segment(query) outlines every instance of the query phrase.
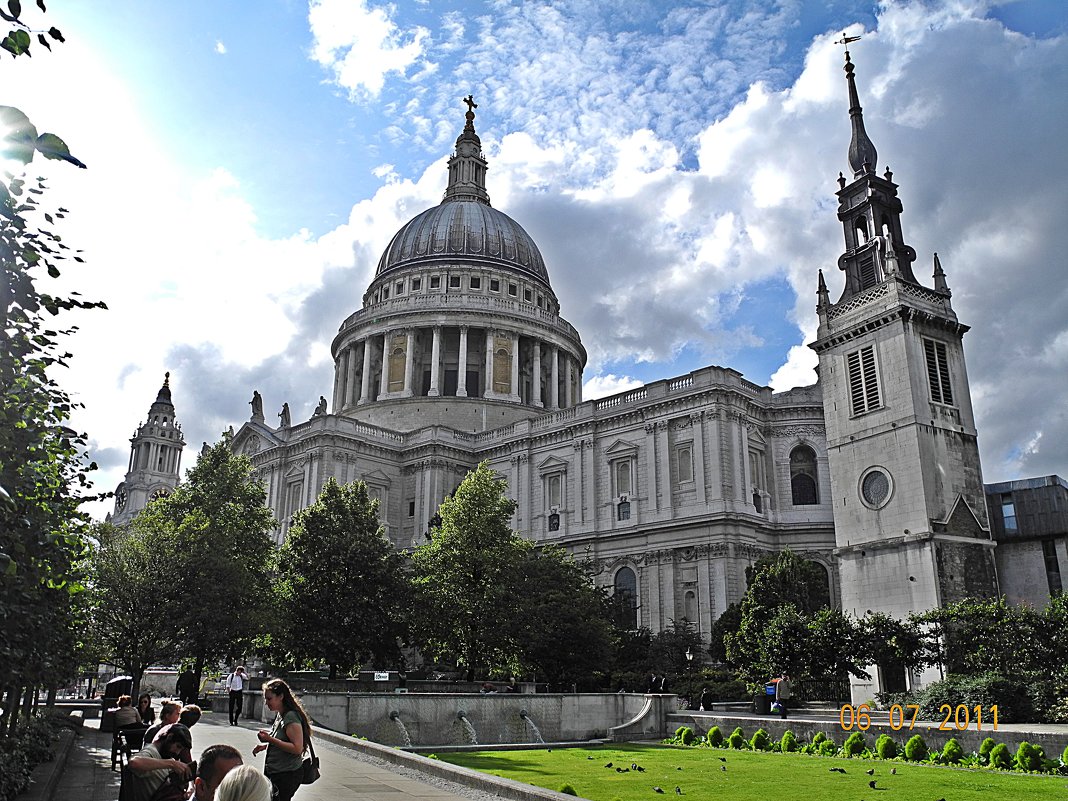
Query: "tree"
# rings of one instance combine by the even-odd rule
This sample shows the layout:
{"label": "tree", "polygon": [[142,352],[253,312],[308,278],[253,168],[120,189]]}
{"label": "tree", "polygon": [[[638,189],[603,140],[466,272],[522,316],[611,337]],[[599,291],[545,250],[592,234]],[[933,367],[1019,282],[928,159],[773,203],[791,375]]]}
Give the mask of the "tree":
{"label": "tree", "polygon": [[399,636],[403,634],[401,611],[407,607],[408,584],[402,568],[403,558],[395,551],[377,517],[378,501],[370,499],[363,481],[341,486],[331,477],[316,502],[298,513],[277,556],[278,578],[276,596],[280,630],[271,634],[275,647],[299,663],[328,663],[332,680],[340,670],[348,673],[372,658],[397,658]]}
{"label": "tree", "polygon": [[[49,320],[69,310],[100,307],[104,304],[51,295],[40,290],[37,283],[43,274],[55,279],[68,258],[81,261],[53,228],[66,211],[42,207],[45,183],[6,172],[0,178],[0,372],[0,632],[0,693],[7,699],[0,736],[15,729],[19,696],[29,697],[32,688],[68,679],[77,640],[73,630],[72,597],[82,587],[78,566],[85,547],[88,518],[79,508],[93,466],[84,458],[85,437],[67,426],[74,404],[54,380],[55,368],[65,366],[70,356],[58,345],[65,332]],[[81,165],[58,136],[39,132],[20,110],[0,105],[0,160],[28,165],[36,154]],[[21,5],[10,1],[0,16],[14,27],[0,45],[14,56],[28,55],[31,30],[20,18]],[[42,35],[39,41],[48,48],[48,40]],[[63,41],[57,30],[51,38]]]}
{"label": "tree", "polygon": [[588,576],[587,566],[577,561],[560,547],[551,545],[528,552],[517,576],[521,584],[514,590],[523,601],[516,618],[502,621],[502,625],[513,627],[512,639],[520,644],[523,672],[532,672],[553,684],[568,685],[588,682],[596,672],[605,670],[611,655],[612,638],[611,615],[607,592],[595,586]]}
{"label": "tree", "polygon": [[754,688],[776,673],[787,670],[798,676],[802,675],[808,661],[804,650],[808,633],[807,618],[823,606],[825,579],[821,568],[786,549],[771,559],[759,561],[750,574],[749,586],[741,604],[741,620],[737,631],[724,636],[728,662],[738,665],[743,678]]}
{"label": "tree", "polygon": [[97,547],[92,554],[89,583],[91,635],[104,659],[125,669],[133,676],[136,695],[145,670],[151,665],[171,660],[177,651],[178,645],[173,620],[177,601],[174,589],[180,582],[178,568],[171,559],[174,548],[169,530],[121,528],[103,522],[96,527]]}
{"label": "tree", "polygon": [[517,566],[524,561],[534,545],[511,530],[508,522],[516,503],[505,496],[506,482],[495,478],[487,463],[483,462],[463,480],[451,498],[447,498],[440,507],[441,524],[430,542],[413,551],[412,558],[414,632],[425,653],[438,660],[451,658],[466,668],[468,680],[493,672],[511,676],[521,672],[521,648],[513,628],[500,623],[518,617],[523,600],[515,591],[518,581]]}
{"label": "tree", "polygon": [[273,547],[269,532],[275,524],[271,510],[265,505],[266,495],[263,484],[254,478],[249,457],[231,452],[231,435],[225,434],[221,441],[201,453],[195,466],[187,472],[186,479],[170,495],[154,500],[131,522],[134,529],[157,545],[171,566],[172,607],[168,616],[174,626],[179,656],[192,662],[198,683],[205,663],[243,655],[265,625],[270,595],[268,567]]}

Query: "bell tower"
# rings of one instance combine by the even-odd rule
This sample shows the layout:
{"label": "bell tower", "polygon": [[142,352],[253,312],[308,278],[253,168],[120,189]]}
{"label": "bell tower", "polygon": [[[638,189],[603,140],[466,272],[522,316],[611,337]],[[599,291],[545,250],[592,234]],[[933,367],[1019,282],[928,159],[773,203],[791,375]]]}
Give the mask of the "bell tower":
{"label": "bell tower", "polygon": [[[843,610],[858,615],[877,610],[899,618],[971,596],[993,596],[998,590],[962,340],[969,327],[958,322],[937,253],[933,260],[933,288],[920,285],[912,271],[917,252],[904,242],[898,188],[888,167],[881,177],[875,173],[877,152],[865,129],[849,51],[844,55],[852,136],[847,156],[853,179],[838,174],[838,217],[843,226],[845,249],[837,263],[845,278],[842,295],[833,304],[821,270],[818,287],[818,336],[811,346],[819,355]],[[905,675],[901,666],[879,665],[871,682],[853,682],[853,699],[869,699],[874,692],[922,686],[939,675]]]}
{"label": "bell tower", "polygon": [[155,497],[168,494],[179,484],[181,455],[185,444],[180,425],[176,421],[171,395],[168,372],[145,421],[137,429],[131,439],[131,450],[128,471],[124,480],[115,490],[115,507],[109,521],[117,525],[128,523]]}

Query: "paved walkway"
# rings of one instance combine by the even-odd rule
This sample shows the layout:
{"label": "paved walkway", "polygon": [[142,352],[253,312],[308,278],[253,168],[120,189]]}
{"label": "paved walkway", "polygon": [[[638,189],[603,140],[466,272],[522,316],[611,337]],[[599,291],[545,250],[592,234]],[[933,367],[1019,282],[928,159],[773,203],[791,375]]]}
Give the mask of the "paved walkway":
{"label": "paved walkway", "polygon": [[[466,797],[374,765],[349,750],[320,740],[314,744],[322,766],[322,778],[313,785],[302,787],[296,794],[295,801],[431,801],[465,801]],[[85,725],[70,754],[52,798],[56,801],[117,801],[119,788],[119,772],[111,770],[111,734],[98,731],[99,720],[89,720]],[[256,731],[261,727],[250,720],[234,728],[207,715],[192,730],[195,756],[211,744],[226,743],[238,748],[247,763],[263,767],[263,755],[252,757],[252,749],[257,744]]]}

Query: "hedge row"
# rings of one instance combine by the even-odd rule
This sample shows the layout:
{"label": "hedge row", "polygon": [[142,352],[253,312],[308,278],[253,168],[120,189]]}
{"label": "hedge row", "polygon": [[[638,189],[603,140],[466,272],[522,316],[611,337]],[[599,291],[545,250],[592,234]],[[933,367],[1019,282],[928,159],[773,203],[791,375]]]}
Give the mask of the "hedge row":
{"label": "hedge row", "polygon": [[1068,775],[1068,746],[1058,759],[1048,757],[1040,746],[1022,741],[1014,755],[1006,744],[986,738],[977,753],[966,754],[956,739],[952,737],[941,750],[929,748],[920,734],[915,734],[902,746],[887,734],[881,734],[870,749],[863,733],[853,731],[840,747],[823,732],[817,732],[809,743],[802,743],[790,729],[778,741],[772,740],[765,728],[759,728],[748,741],[741,726],[725,737],[717,725],[702,739],[689,726],[682,726],[664,743],[684,746],[779,752],[798,752],[821,756],[904,761],[940,765],[957,765],[966,767],[1046,773],[1060,773]]}

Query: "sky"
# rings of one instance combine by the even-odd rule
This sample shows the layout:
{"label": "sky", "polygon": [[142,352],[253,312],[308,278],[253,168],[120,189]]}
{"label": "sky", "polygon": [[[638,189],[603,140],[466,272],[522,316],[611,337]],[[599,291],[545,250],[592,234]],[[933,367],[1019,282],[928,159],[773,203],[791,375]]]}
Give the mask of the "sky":
{"label": "sky", "polygon": [[59,134],[89,169],[33,162],[49,183],[48,201],[70,210],[59,231],[87,260],[55,282],[110,307],[71,315],[70,366],[55,376],[83,405],[73,422],[89,436],[97,490],[112,491],[126,472],[130,437],[146,414],[167,372],[187,443],[183,471],[202,445],[247,419],[253,388],[262,394],[268,419],[287,401],[295,422],[310,416],[320,395],[332,396],[331,340],[343,318],[358,308],[382,250],[402,223],[441,200],[451,148],[463,125],[463,96],[474,94],[492,204],[520,222],[542,249],[563,317],[577,326],[589,355],[583,382],[587,400],[716,363],[779,391],[814,382],[817,270],[823,269],[834,300],[844,283],[835,265],[844,245],[834,197],[850,139],[840,33],[863,37],[850,46],[868,133],[901,189],[905,240],[920,254],[913,270],[928,286],[937,250],[960,321],[971,326],[965,346],[986,482],[1068,472],[1068,281],[1061,233],[1068,200],[1068,5],[1058,0],[957,0],[871,3],[793,0],[484,0],[241,0],[164,3],[139,0],[50,0],[46,15],[24,2],[30,24],[60,27],[67,42],[25,58],[0,60],[0,103],[21,108],[41,130]]}

